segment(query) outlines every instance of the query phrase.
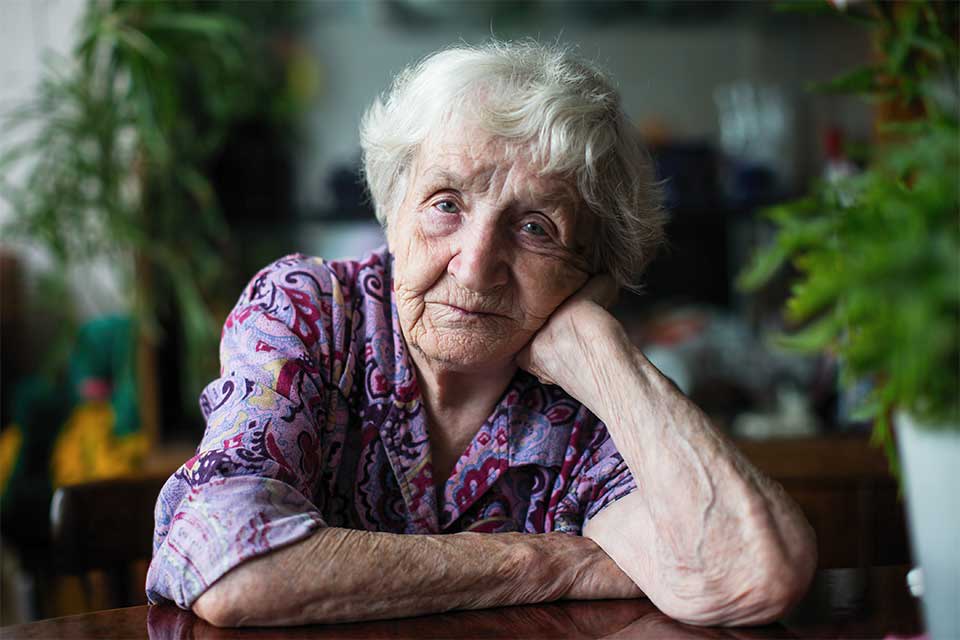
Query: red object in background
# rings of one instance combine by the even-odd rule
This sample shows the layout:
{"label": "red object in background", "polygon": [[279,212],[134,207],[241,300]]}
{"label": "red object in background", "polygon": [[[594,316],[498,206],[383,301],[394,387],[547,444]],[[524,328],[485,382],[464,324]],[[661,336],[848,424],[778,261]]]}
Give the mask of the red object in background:
{"label": "red object in background", "polygon": [[838,179],[844,178],[857,173],[858,169],[850,160],[846,152],[846,142],[845,135],[842,129],[836,126],[831,126],[824,133],[823,142],[825,158],[823,166],[823,176],[829,182],[834,182]]}
{"label": "red object in background", "polygon": [[668,347],[679,345],[702,333],[711,320],[704,314],[697,312],[683,312],[679,313],[668,313],[653,320],[645,327],[642,337],[642,344],[654,344],[659,346]]}
{"label": "red object in background", "polygon": [[827,131],[824,138],[825,153],[828,160],[838,160],[844,158],[843,143],[843,132],[837,127],[830,127]]}
{"label": "red object in background", "polygon": [[84,400],[91,401],[109,401],[112,392],[112,388],[110,382],[101,378],[86,378],[81,385],[80,394]]}

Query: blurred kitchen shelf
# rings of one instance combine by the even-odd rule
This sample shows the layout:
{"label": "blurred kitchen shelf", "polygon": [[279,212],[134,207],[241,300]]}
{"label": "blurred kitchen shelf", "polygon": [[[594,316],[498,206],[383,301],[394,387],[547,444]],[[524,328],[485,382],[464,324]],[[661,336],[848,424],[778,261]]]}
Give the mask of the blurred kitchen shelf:
{"label": "blurred kitchen shelf", "polygon": [[811,437],[756,439],[736,439],[736,445],[761,471],[779,481],[801,479],[835,480],[856,478],[861,479],[893,480],[885,456],[881,450],[870,445],[867,437],[863,435],[828,435]]}

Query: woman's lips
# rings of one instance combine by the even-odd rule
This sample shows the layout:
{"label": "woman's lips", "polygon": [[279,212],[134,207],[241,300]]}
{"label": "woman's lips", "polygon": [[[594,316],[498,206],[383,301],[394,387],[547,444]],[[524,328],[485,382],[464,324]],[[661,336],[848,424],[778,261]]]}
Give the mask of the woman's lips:
{"label": "woman's lips", "polygon": [[457,317],[466,318],[487,318],[504,317],[503,314],[480,310],[465,308],[455,305],[447,303],[434,302],[428,304],[435,304],[446,308],[451,313]]}

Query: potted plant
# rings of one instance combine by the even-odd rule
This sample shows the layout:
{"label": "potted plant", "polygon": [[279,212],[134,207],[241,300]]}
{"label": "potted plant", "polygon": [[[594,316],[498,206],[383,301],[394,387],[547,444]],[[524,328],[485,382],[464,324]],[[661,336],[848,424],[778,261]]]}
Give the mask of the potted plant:
{"label": "potted plant", "polygon": [[873,440],[884,445],[895,470],[899,467],[890,422],[895,426],[915,559],[923,569],[925,615],[932,638],[960,637],[960,491],[955,466],[960,460],[960,169],[958,4],[925,2],[884,3],[857,3],[845,8],[847,15],[874,28],[880,51],[879,62],[826,83],[824,90],[865,94],[880,106],[877,140],[870,146],[863,170],[856,175],[816,185],[806,198],[768,210],[776,230],[772,244],[761,250],[740,280],[743,287],[754,290],[770,280],[786,261],[799,272],[785,310],[789,320],[803,328],[782,339],[787,346],[809,352],[831,349],[842,363],[841,384],[849,386],[868,379],[872,389],[857,417],[874,420]]}
{"label": "potted plant", "polygon": [[[47,288],[57,292],[57,334],[51,342],[68,346],[76,337],[76,322],[63,303],[71,270],[94,261],[108,262],[126,297],[124,312],[135,320],[136,362],[143,422],[148,432],[158,416],[155,383],[157,350],[179,343],[177,385],[192,409],[199,391],[217,372],[216,345],[222,320],[240,285],[232,262],[237,261],[234,230],[227,222],[212,174],[229,141],[246,122],[265,120],[272,129],[290,136],[306,97],[298,94],[290,58],[295,43],[271,40],[273,34],[291,32],[306,11],[293,4],[183,1],[143,3],[126,0],[90,0],[77,26],[76,45],[68,58],[50,59],[33,97],[0,116],[6,136],[0,142],[0,197],[9,202],[12,215],[2,232],[46,249],[54,264]],[[63,368],[68,348],[61,346],[48,352],[47,372]],[[13,168],[26,169],[23,181],[9,181]]]}

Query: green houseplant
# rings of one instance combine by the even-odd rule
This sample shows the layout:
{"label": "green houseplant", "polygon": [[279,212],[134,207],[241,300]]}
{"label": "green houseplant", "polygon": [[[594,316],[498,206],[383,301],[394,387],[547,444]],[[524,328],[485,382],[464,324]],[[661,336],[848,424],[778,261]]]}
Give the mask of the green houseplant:
{"label": "green houseplant", "polygon": [[[57,348],[47,349],[45,371],[60,369],[77,330],[67,300],[66,274],[75,266],[106,259],[119,279],[139,342],[139,369],[148,379],[157,369],[150,352],[164,347],[165,334],[173,325],[182,348],[181,393],[193,405],[198,390],[217,372],[216,345],[223,306],[231,303],[237,289],[230,270],[231,230],[225,222],[207,170],[236,122],[258,116],[284,129],[299,107],[285,86],[276,86],[287,79],[267,41],[273,27],[285,28],[297,11],[281,3],[175,2],[133,2],[125,0],[90,0],[77,26],[76,45],[67,58],[50,59],[33,98],[0,116],[5,133],[0,152],[0,196],[7,200],[14,216],[2,231],[9,238],[20,237],[46,248],[55,265],[45,282],[57,303],[42,311],[58,313]],[[6,179],[13,167],[27,167],[25,179],[14,182]],[[150,405],[150,389],[142,389],[141,400]],[[152,420],[150,407],[145,407],[144,420]]]}
{"label": "green houseplant", "polygon": [[[75,265],[106,257],[119,276],[141,336],[154,343],[158,338],[157,312],[172,301],[180,313],[189,353],[205,353],[216,330],[202,292],[218,276],[225,230],[210,186],[201,170],[203,160],[222,134],[232,108],[219,87],[230,87],[229,77],[238,75],[243,61],[239,44],[242,26],[230,17],[198,12],[185,3],[131,3],[119,2],[90,2],[78,26],[77,44],[70,58],[49,61],[34,98],[7,115],[10,130],[22,127],[30,132],[4,150],[2,169],[17,161],[31,167],[22,184],[0,183],[15,215],[6,232],[25,237],[47,248],[55,261],[54,273],[66,273]],[[196,375],[202,364],[192,357],[187,376]],[[199,111],[209,114],[204,123],[186,114]],[[59,336],[69,340],[72,332],[68,329]]]}
{"label": "green houseplant", "polygon": [[897,17],[888,5],[857,6],[863,19],[887,33],[885,62],[855,71],[824,85],[825,90],[861,93],[877,101],[891,102],[911,119],[879,125],[882,138],[873,148],[863,172],[832,183],[819,182],[805,199],[771,208],[767,213],[778,231],[773,243],[759,252],[739,283],[751,291],[769,281],[786,261],[791,261],[800,274],[787,305],[787,315],[794,323],[806,323],[803,329],[782,338],[783,345],[812,353],[829,347],[843,359],[846,383],[870,377],[874,384],[871,399],[862,409],[862,416],[876,419],[876,439],[892,447],[887,422],[893,408],[907,409],[934,422],[960,424],[958,323],[960,318],[960,183],[957,77],[958,51],[950,24],[956,20],[956,7],[947,3],[907,4]]}
{"label": "green houseplant", "polygon": [[[20,371],[3,370],[4,423],[0,432],[0,495],[5,539],[15,544],[25,566],[45,566],[52,490],[60,483],[97,479],[142,470],[143,457],[161,437],[168,441],[194,428],[201,419],[195,400],[201,387],[216,375],[219,326],[252,268],[243,256],[271,250],[280,240],[255,229],[257,249],[241,246],[242,225],[258,215],[238,216],[235,202],[271,182],[258,169],[293,148],[296,122],[309,97],[317,70],[296,37],[310,6],[282,1],[176,0],[172,1],[86,0],[74,31],[69,55],[49,58],[35,91],[20,105],[0,104],[0,198],[9,204],[10,216],[0,231],[0,242],[18,240],[47,252],[53,263],[28,293],[11,305],[19,333],[4,333],[4,348],[25,354]],[[118,315],[78,321],[76,286],[98,286],[70,275],[91,273],[78,267],[107,265],[123,296]],[[277,227],[282,207],[270,200],[262,217]],[[251,125],[261,134],[250,143]],[[249,189],[231,190],[241,180]]]}
{"label": "green houseplant", "polygon": [[[5,379],[4,393],[13,396],[15,423],[4,425],[3,444],[8,444],[3,486],[4,534],[14,541],[26,567],[45,565],[51,492],[56,484],[129,473],[138,468],[158,431],[157,352],[165,347],[163,317],[183,326],[185,365],[175,384],[189,387],[210,367],[203,356],[214,353],[216,331],[207,294],[220,275],[225,231],[210,184],[203,175],[203,164],[233,115],[230,87],[239,86],[244,63],[242,26],[235,19],[189,3],[142,3],[96,0],[87,3],[75,29],[75,45],[69,56],[49,59],[34,93],[27,101],[0,115],[0,195],[10,204],[11,218],[2,230],[4,240],[18,238],[44,250],[53,260],[42,291],[19,312],[47,330],[35,341],[35,368],[14,380]],[[125,297],[118,317],[98,318],[80,328],[73,305],[71,271],[95,261],[108,265]],[[107,387],[106,392],[81,390],[90,379]]]}
{"label": "green houseplant", "polygon": [[869,379],[872,389],[858,416],[874,420],[874,441],[884,445],[895,470],[899,464],[890,421],[897,427],[915,558],[923,568],[926,582],[925,609],[932,637],[957,637],[960,633],[956,603],[960,602],[958,550],[960,542],[960,492],[953,467],[960,458],[960,168],[958,10],[956,3],[920,2],[883,3],[851,5],[847,14],[874,29],[880,50],[879,62],[847,74],[821,87],[828,91],[859,93],[876,102],[881,112],[877,141],[870,147],[863,172],[848,178],[817,184],[805,199],[773,208],[768,213],[777,231],[773,243],[759,252],[740,280],[745,289],[756,289],[768,281],[789,260],[799,274],[786,307],[787,318],[803,328],[781,339],[786,346],[809,352],[831,349],[843,364],[841,385]]}

